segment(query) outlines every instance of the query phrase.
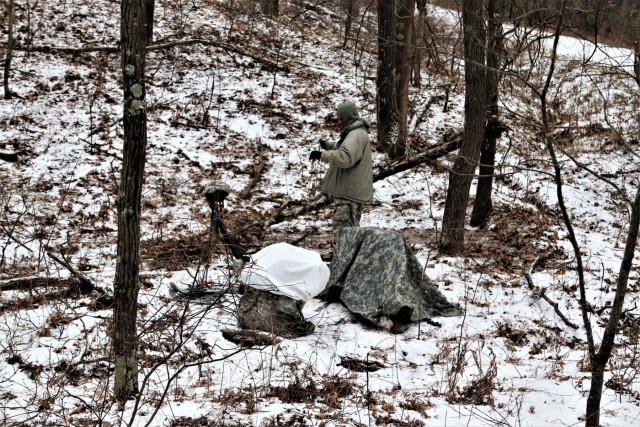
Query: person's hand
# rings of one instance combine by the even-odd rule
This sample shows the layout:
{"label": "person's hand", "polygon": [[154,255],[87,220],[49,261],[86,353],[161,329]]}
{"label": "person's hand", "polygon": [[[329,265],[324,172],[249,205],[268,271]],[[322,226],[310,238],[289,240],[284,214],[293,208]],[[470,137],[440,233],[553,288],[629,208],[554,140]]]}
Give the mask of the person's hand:
{"label": "person's hand", "polygon": [[320,151],[315,150],[310,153],[309,160],[313,161],[314,160],[320,160],[321,158],[321,151]]}
{"label": "person's hand", "polygon": [[321,140],[320,141],[320,147],[324,150],[328,149],[327,148],[327,142],[323,139]]}

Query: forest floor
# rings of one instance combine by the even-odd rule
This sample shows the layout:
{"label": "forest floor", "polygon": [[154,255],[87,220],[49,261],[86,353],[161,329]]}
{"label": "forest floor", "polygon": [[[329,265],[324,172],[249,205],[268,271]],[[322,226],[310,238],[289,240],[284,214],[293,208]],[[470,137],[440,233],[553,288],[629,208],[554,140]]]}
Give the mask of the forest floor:
{"label": "forest floor", "polygon": [[[448,299],[464,306],[463,317],[435,319],[441,327],[421,321],[399,335],[361,325],[342,305],[311,299],[302,312],[317,327],[312,335],[290,340],[273,337],[248,347],[229,340],[225,330],[236,330],[237,272],[225,254],[210,249],[210,210],[201,191],[208,182],[221,179],[233,188],[224,207],[224,221],[232,236],[252,253],[275,242],[288,242],[332,257],[331,208],[314,208],[325,166],[307,160],[321,139],[338,139],[332,113],[339,102],[352,99],[371,122],[376,172],[394,164],[375,145],[376,20],[362,8],[353,37],[343,44],[341,16],[330,7],[299,8],[296,2],[284,2],[280,18],[266,18],[255,10],[257,2],[200,0],[185,2],[156,1],[155,46],[147,54],[148,143],[142,206],[142,269],[139,302],[140,394],[125,403],[112,401],[111,309],[117,230],[115,203],[122,160],[121,70],[118,53],[120,2],[92,0],[42,1],[16,5],[16,45],[9,82],[15,98],[0,101],[0,152],[17,154],[18,162],[0,161],[0,417],[3,425],[138,426],[406,426],[439,425],[563,426],[583,424],[590,375],[585,331],[580,310],[576,261],[558,206],[557,188],[541,131],[539,104],[534,95],[547,73],[548,45],[528,34],[511,44],[515,68],[501,84],[501,119],[508,130],[499,141],[492,215],[484,228],[465,228],[465,253],[453,257],[437,251],[450,169],[456,153],[375,182],[375,203],[366,207],[361,225],[396,230],[407,239],[428,275]],[[629,204],[640,181],[638,87],[629,73],[631,52],[563,37],[549,102],[564,182],[563,190],[583,258],[590,318],[598,341],[608,318],[629,223]],[[421,152],[463,126],[464,92],[456,13],[430,7],[429,22],[437,36],[425,62],[422,88],[410,88],[411,155]],[[602,426],[634,425],[640,422],[638,257],[632,267],[622,323],[607,374],[602,406]],[[196,301],[178,297],[171,285],[218,291]],[[90,292],[79,276],[97,288]],[[556,307],[541,298],[541,288]],[[530,271],[535,290],[524,278]]]}

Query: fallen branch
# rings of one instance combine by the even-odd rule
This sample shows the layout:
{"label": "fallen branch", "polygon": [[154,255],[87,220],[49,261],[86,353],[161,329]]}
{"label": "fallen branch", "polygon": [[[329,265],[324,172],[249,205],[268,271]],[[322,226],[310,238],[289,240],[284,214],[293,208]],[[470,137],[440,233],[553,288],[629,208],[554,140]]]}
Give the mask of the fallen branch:
{"label": "fallen branch", "polygon": [[246,199],[259,180],[261,179],[263,170],[264,170],[265,166],[264,149],[262,143],[258,141],[258,144],[260,148],[259,155],[259,163],[254,169],[252,173],[252,179],[243,190],[239,194],[241,198]]}
{"label": "fallen branch", "polygon": [[543,289],[536,287],[532,279],[532,274],[535,268],[541,261],[546,258],[542,256],[538,256],[534,261],[528,271],[525,271],[524,275],[530,289],[538,296],[543,299],[554,308],[554,310],[559,317],[563,320],[565,324],[574,329],[578,329],[580,327],[572,322],[561,312],[557,303],[553,301],[548,297]]}
{"label": "fallen branch", "polygon": [[276,345],[282,341],[279,338],[263,332],[245,329],[237,330],[221,329],[221,333],[225,339],[236,344],[242,348],[249,347],[258,347]]}
{"label": "fallen branch", "polygon": [[73,284],[68,280],[46,277],[35,276],[33,277],[23,277],[5,280],[0,281],[0,291],[17,290],[32,290],[39,287],[48,287],[55,285],[56,287],[69,286]]}
{"label": "fallen branch", "polygon": [[[449,136],[445,136],[441,142],[433,146],[425,152],[403,161],[397,163],[374,174],[373,181],[376,182],[398,173],[440,158],[458,149],[462,143],[462,132],[457,132]],[[240,232],[255,226],[265,229],[270,226],[298,216],[307,213],[315,211],[327,206],[331,203],[331,197],[322,194],[310,201],[286,201],[276,208],[266,213],[261,220],[256,221],[243,227]],[[286,210],[288,206],[292,208]]]}
{"label": "fallen branch", "polygon": [[91,280],[71,266],[69,262],[65,259],[63,255],[59,257],[55,255],[50,251],[47,251],[47,255],[56,262],[65,268],[79,281],[80,285],[79,289],[82,294],[87,294],[93,291],[97,292],[103,296],[107,295],[107,291],[100,287],[94,284]]}
{"label": "fallen branch", "polygon": [[426,151],[415,156],[397,163],[374,174],[373,181],[375,182],[404,171],[440,158],[458,149],[462,145],[463,137],[462,132],[458,132],[448,137],[447,137],[441,142],[433,146]]}
{"label": "fallen branch", "polygon": [[424,117],[430,108],[433,103],[437,101],[444,100],[444,95],[432,95],[427,101],[417,108],[417,112],[414,119],[412,120],[411,125],[412,133],[416,133]]}

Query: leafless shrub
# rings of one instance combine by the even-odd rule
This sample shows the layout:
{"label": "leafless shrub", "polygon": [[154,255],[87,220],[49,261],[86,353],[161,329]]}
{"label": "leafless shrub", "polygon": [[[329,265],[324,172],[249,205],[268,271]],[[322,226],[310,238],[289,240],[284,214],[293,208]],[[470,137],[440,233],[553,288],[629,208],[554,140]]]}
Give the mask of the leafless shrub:
{"label": "leafless shrub", "polygon": [[451,403],[459,403],[477,405],[485,405],[494,406],[494,400],[492,394],[496,386],[495,381],[497,374],[497,366],[495,356],[490,362],[489,368],[485,374],[473,380],[461,389],[456,389],[456,393],[447,396],[447,401]]}

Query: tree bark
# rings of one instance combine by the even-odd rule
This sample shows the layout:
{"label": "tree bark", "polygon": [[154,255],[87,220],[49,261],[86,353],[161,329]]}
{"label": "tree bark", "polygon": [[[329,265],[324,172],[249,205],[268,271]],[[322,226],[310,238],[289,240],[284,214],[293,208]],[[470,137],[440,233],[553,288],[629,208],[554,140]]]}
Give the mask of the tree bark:
{"label": "tree bark", "polygon": [[479,175],[476,196],[470,221],[470,226],[477,227],[485,225],[493,209],[492,198],[493,175],[495,167],[496,142],[501,133],[498,105],[500,74],[503,41],[502,28],[502,18],[503,0],[489,0],[487,9],[488,19],[488,45],[486,57],[487,66],[486,71],[486,92],[488,104],[488,116],[483,147],[480,157]]}
{"label": "tree bark", "polygon": [[118,225],[116,269],[114,284],[114,311],[113,348],[115,359],[114,395],[119,399],[125,399],[136,394],[138,390],[138,347],[136,327],[139,280],[139,263],[141,196],[146,155],[147,135],[147,118],[145,98],[145,81],[146,25],[145,0],[123,0],[121,6],[121,63],[123,75],[124,107],[123,112],[124,139],[122,172],[117,200]]}
{"label": "tree bark", "polygon": [[636,6],[637,9],[632,13],[629,14],[629,16],[633,16],[631,23],[632,31],[631,29],[633,43],[634,47],[634,76],[636,81],[640,86],[640,8]]}
{"label": "tree bark", "polygon": [[407,142],[408,90],[411,68],[411,38],[413,23],[413,12],[415,8],[415,0],[394,0],[384,1],[378,0],[378,74],[377,78],[378,114],[378,146],[392,159],[401,157],[405,155]]}
{"label": "tree bark", "polygon": [[483,5],[481,0],[463,0],[464,47],[465,69],[465,97],[464,140],[457,159],[449,176],[449,181],[444,213],[442,231],[439,245],[442,252],[455,254],[461,252],[464,248],[464,229],[466,210],[471,182],[476,169],[484,137],[485,121],[487,109],[486,102],[484,60],[485,62],[485,37],[483,13]]}
{"label": "tree bark", "polygon": [[398,135],[396,143],[396,149],[392,154],[391,158],[397,158],[402,157],[407,153],[408,139],[408,130],[407,126],[408,118],[409,87],[411,72],[412,42],[411,44],[413,29],[415,4],[415,0],[397,0],[397,13],[396,24],[397,32],[396,36],[397,40],[397,62],[399,65],[399,72],[396,89],[398,110]]}
{"label": "tree bark", "polygon": [[4,92],[4,99],[12,99],[12,93],[9,87],[9,76],[12,58],[13,46],[13,38],[14,16],[14,0],[9,0],[8,5],[7,11],[8,15],[8,37],[6,54],[4,64],[3,82]]}
{"label": "tree bark", "polygon": [[395,22],[396,0],[378,0],[378,62],[377,85],[377,143],[382,152],[394,153],[398,132],[398,109],[396,91],[396,80],[398,72],[395,52],[396,48],[395,39]]}
{"label": "tree bark", "polygon": [[154,18],[155,0],[145,0],[146,26],[146,44],[149,45],[153,42]]}
{"label": "tree bark", "polygon": [[419,88],[421,87],[421,72],[423,57],[423,50],[425,49],[424,36],[424,23],[426,16],[426,0],[417,0],[416,6],[418,10],[418,16],[414,26],[415,41],[414,45],[413,64],[413,86]]}

